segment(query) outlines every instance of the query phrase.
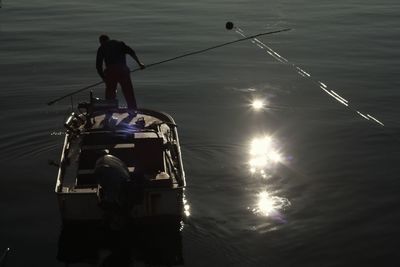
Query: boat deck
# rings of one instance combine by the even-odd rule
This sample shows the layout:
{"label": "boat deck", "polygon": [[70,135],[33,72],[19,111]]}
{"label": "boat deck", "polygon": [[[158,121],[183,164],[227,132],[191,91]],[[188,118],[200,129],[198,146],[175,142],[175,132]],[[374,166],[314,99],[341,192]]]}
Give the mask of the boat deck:
{"label": "boat deck", "polygon": [[[132,115],[123,110],[117,110],[113,112],[96,112],[90,119],[90,123],[81,126],[80,134],[76,136],[76,140],[70,140],[70,144],[79,148],[70,150],[69,157],[76,166],[70,166],[65,174],[64,185],[68,184],[77,188],[88,188],[97,186],[96,178],[94,174],[95,165],[98,158],[105,153],[108,153],[115,156],[125,163],[132,178],[154,181],[159,181],[153,185],[161,184],[167,180],[159,179],[158,174],[168,171],[168,160],[171,156],[164,146],[168,141],[168,137],[171,133],[171,129],[168,125],[174,125],[173,120],[161,113],[156,113],[157,117],[149,111],[144,110]],[[176,179],[169,179],[173,185],[177,183]]]}
{"label": "boat deck", "polygon": [[[136,114],[132,114],[123,109],[106,107],[102,110],[94,109],[92,105],[87,105],[87,112],[83,112],[78,108],[79,114],[72,113],[65,123],[67,129],[55,191],[58,195],[59,204],[63,221],[80,221],[103,220],[105,211],[100,204],[105,199],[112,199],[111,204],[120,205],[119,201],[125,201],[123,207],[129,207],[129,215],[136,218],[171,216],[176,219],[182,216],[183,204],[182,200],[185,183],[185,179],[176,124],[172,118],[165,113],[148,110],[138,110]],[[117,173],[123,173],[122,181]],[[104,158],[113,159],[105,162]],[[109,155],[114,157],[104,157]]]}

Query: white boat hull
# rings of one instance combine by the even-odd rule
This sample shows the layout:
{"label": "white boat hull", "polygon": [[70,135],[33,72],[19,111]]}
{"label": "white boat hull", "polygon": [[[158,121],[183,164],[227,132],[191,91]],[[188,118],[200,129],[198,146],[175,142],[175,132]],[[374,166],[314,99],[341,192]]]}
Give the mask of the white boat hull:
{"label": "white boat hull", "polygon": [[[96,221],[103,220],[107,213],[102,205],[102,197],[106,187],[99,182],[98,165],[98,154],[104,151],[121,163],[117,170],[126,174],[128,181],[120,184],[135,184],[136,190],[124,189],[129,201],[129,216],[134,219],[149,219],[162,217],[180,219],[184,216],[184,194],[185,180],[178,136],[175,123],[168,114],[147,110],[139,110],[136,115],[132,116],[123,109],[114,109],[111,113],[112,125],[103,126],[110,112],[85,113],[78,115],[74,114],[66,121],[67,132],[62,153],[55,191],[57,196],[62,222]],[[113,179],[119,182],[115,176],[106,179],[107,183]],[[131,182],[141,178],[139,192],[137,182]],[[103,168],[108,167],[107,163]]]}

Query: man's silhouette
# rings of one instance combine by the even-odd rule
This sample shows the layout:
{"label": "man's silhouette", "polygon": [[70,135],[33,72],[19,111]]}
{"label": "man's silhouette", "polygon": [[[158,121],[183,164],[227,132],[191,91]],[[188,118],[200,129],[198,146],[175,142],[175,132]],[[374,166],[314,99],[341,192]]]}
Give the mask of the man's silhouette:
{"label": "man's silhouette", "polygon": [[[117,84],[119,83],[127,103],[128,109],[137,109],[136,101],[130,76],[130,71],[126,64],[126,54],[129,54],[138,64],[142,70],[146,66],[140,62],[134,50],[128,46],[123,42],[115,40],[111,40],[107,35],[101,35],[99,38],[100,46],[97,51],[96,66],[97,71],[106,84],[105,99],[116,99],[116,92]],[[105,70],[103,70],[103,60],[105,64]]]}

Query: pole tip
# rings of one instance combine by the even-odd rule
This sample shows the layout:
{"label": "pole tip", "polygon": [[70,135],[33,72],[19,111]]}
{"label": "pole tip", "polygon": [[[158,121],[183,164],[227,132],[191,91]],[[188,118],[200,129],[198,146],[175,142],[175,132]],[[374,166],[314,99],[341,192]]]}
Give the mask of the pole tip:
{"label": "pole tip", "polygon": [[233,29],[234,25],[233,22],[228,21],[225,26],[227,30],[229,30]]}

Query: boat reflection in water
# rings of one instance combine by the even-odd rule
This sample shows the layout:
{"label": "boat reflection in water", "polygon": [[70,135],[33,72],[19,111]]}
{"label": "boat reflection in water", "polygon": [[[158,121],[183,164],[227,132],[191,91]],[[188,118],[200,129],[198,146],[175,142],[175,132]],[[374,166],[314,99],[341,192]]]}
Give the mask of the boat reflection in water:
{"label": "boat reflection in water", "polygon": [[[257,178],[262,178],[263,182],[267,179],[272,179],[276,168],[279,163],[286,163],[277,143],[271,136],[265,135],[261,137],[255,138],[251,141],[249,153],[250,157],[249,164],[250,171],[253,176]],[[252,208],[252,213],[259,215],[274,218],[272,219],[282,222],[286,222],[280,212],[291,205],[290,201],[286,198],[276,196],[274,192],[265,189],[257,193],[257,201],[254,208]]]}
{"label": "boat reflection in water", "polygon": [[103,224],[88,224],[64,225],[59,238],[58,251],[57,257],[59,261],[66,263],[66,266],[75,266],[78,264],[88,266],[99,266],[103,267],[110,266],[136,266],[135,263],[141,262],[148,266],[174,266],[183,264],[182,251],[182,243],[181,230],[179,225],[167,224],[150,224],[132,223],[120,230],[114,231],[104,226]]}

